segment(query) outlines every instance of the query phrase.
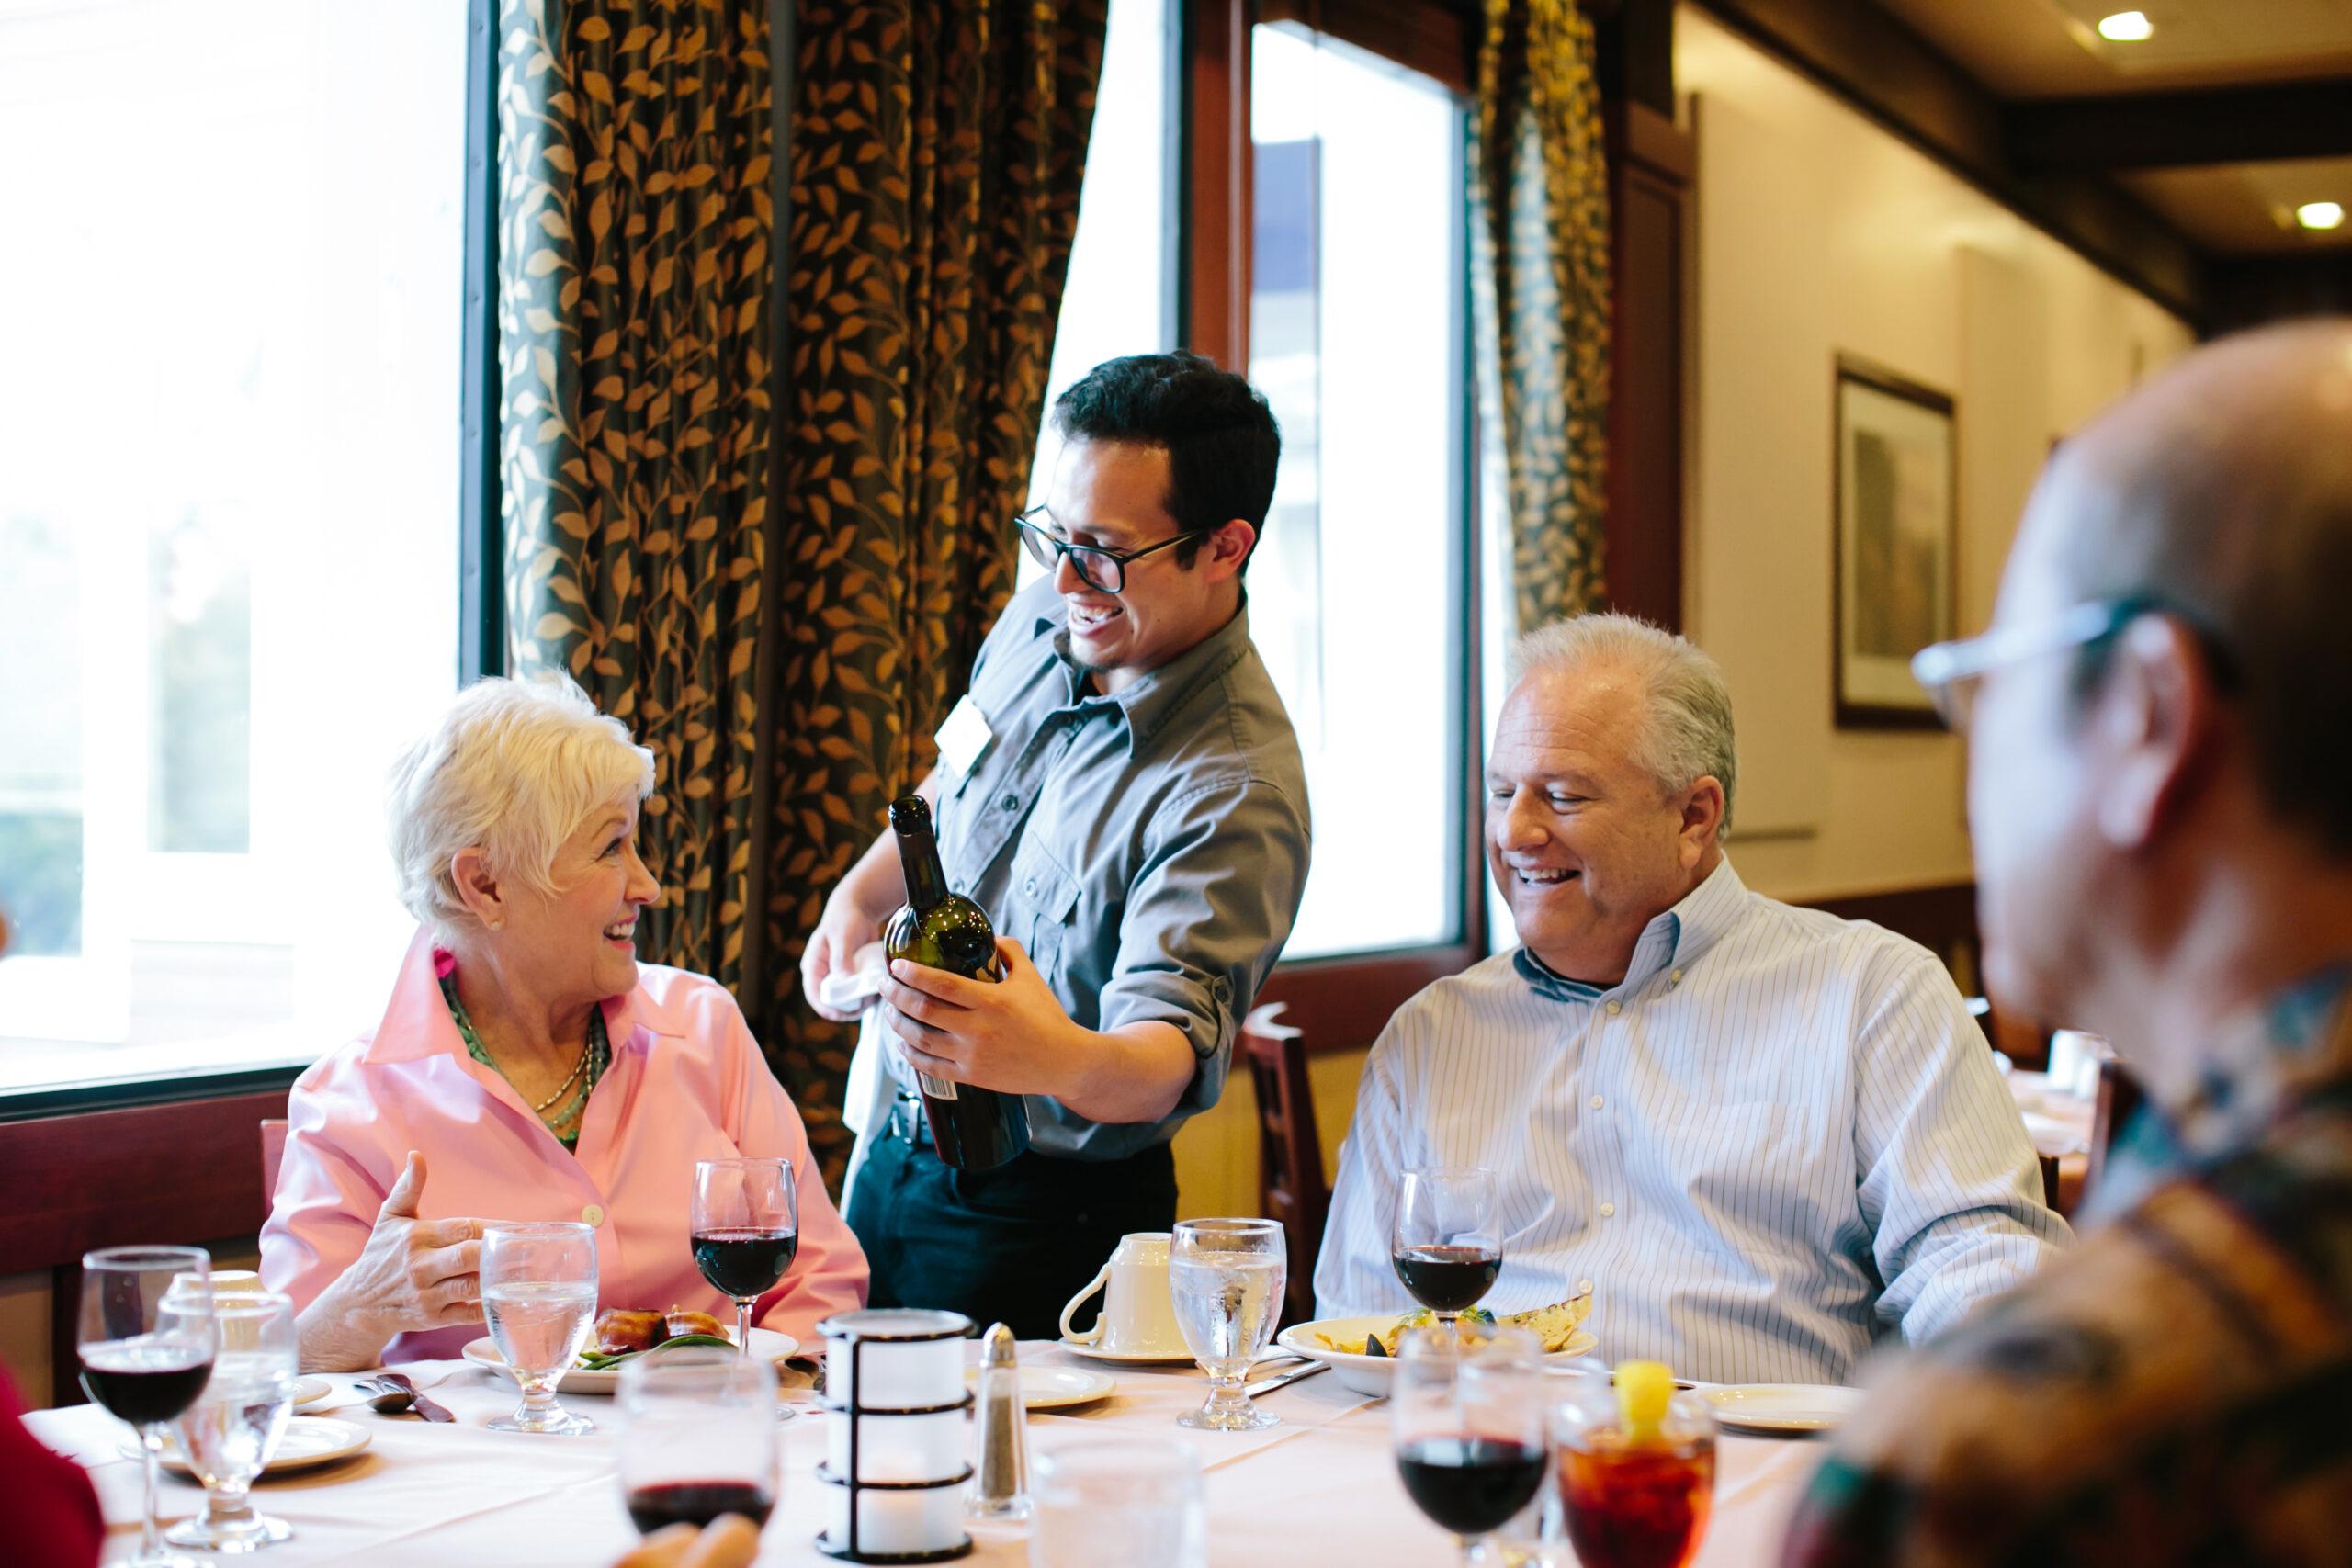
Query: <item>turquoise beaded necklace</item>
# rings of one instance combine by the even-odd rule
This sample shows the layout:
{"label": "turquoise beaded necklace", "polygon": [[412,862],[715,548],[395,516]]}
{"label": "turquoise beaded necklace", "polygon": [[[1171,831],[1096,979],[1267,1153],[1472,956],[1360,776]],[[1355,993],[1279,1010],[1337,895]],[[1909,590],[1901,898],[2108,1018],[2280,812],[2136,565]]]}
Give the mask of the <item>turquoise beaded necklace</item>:
{"label": "turquoise beaded necklace", "polygon": [[[586,1103],[609,1063],[610,1051],[601,1006],[592,1008],[582,1060],[565,1087],[571,1090],[552,1111],[546,1103],[535,1109],[545,1125],[567,1149],[575,1151]],[[459,998],[453,969],[439,976],[440,989],[469,1055],[481,1066],[505,1076],[483,1045]]]}

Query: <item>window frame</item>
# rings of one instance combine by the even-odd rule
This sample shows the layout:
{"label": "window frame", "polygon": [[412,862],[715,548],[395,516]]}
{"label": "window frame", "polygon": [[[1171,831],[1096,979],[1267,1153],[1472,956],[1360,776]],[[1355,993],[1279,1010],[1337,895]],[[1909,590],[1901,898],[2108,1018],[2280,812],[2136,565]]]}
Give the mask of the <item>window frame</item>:
{"label": "window frame", "polygon": [[[1439,0],[1196,0],[1182,6],[1180,44],[1177,313],[1179,342],[1228,367],[1249,365],[1253,199],[1250,112],[1252,28],[1262,22],[1295,21],[1430,76],[1456,98],[1457,150],[1465,149],[1475,56],[1472,15]],[[1452,942],[1281,962],[1254,1004],[1286,1003],[1284,1021],[1301,1029],[1310,1050],[1348,1050],[1369,1045],[1398,1007],[1424,987],[1487,957],[1490,937],[1481,813],[1475,808],[1483,761],[1482,611],[1478,588],[1479,535],[1478,413],[1466,264],[1456,300],[1460,425],[1455,434],[1458,514],[1447,592],[1454,626],[1449,684],[1458,765],[1453,830],[1458,852],[1455,936]],[[1454,240],[1466,263],[1468,221],[1466,185]]]}

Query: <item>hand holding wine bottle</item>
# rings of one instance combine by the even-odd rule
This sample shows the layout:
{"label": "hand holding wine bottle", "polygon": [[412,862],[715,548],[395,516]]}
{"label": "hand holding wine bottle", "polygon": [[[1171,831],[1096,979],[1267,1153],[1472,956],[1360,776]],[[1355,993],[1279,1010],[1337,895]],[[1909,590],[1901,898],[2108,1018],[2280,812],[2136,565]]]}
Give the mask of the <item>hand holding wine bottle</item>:
{"label": "hand holding wine bottle", "polygon": [[[944,971],[968,980],[996,982],[1002,978],[994,930],[976,903],[948,888],[928,807],[918,795],[893,801],[889,818],[898,840],[909,900],[884,932],[886,953],[895,964],[900,961]],[[918,1081],[934,1149],[944,1163],[964,1169],[986,1169],[1007,1163],[1029,1147],[1029,1123],[1023,1098],[919,1070]]]}

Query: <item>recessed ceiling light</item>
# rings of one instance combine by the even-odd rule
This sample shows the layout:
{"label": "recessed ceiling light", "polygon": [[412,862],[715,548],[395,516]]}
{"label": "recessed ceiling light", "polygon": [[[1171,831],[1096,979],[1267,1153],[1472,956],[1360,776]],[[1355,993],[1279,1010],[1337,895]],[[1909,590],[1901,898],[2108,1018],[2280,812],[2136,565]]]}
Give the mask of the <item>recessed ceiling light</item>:
{"label": "recessed ceiling light", "polygon": [[2144,13],[2136,9],[2108,15],[2098,23],[2097,29],[2102,37],[2111,41],[2129,42],[2146,40],[2153,36],[2154,26]]}
{"label": "recessed ceiling light", "polygon": [[2296,221],[2304,229],[2318,231],[2335,230],[2344,223],[2346,209],[2335,201],[2316,201],[2300,205],[2295,211]]}

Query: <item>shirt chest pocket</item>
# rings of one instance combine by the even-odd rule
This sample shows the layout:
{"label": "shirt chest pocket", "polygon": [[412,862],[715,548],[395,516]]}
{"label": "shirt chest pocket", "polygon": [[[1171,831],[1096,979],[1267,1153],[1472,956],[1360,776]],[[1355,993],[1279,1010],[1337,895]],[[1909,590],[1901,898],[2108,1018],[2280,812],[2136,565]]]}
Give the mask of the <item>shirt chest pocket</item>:
{"label": "shirt chest pocket", "polygon": [[1062,976],[1079,891],[1076,880],[1046,852],[1033,844],[1024,847],[1010,882],[1014,908],[1008,911],[1003,933],[1023,942],[1032,960],[1051,984]]}

